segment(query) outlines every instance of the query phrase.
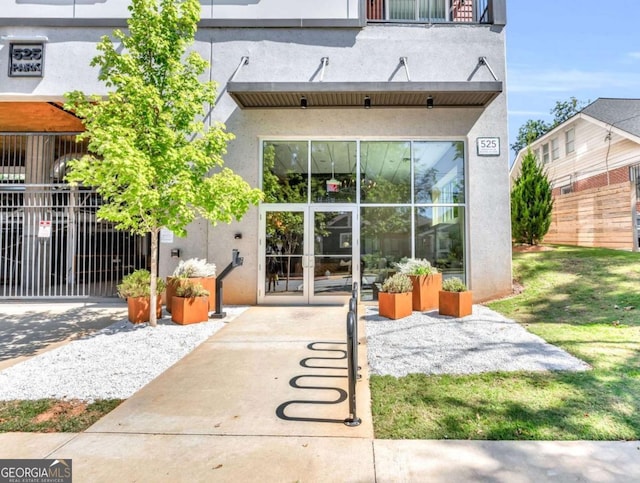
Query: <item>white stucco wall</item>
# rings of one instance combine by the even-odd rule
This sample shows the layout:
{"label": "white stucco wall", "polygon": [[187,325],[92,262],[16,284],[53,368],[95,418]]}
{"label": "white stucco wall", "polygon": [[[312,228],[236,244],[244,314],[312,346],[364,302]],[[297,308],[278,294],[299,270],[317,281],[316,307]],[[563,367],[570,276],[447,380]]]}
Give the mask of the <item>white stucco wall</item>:
{"label": "white stucco wall", "polygon": [[[359,14],[359,0],[328,0],[305,2],[298,0],[200,0],[201,8],[201,18],[206,19],[270,19],[274,18],[301,19],[329,18],[334,19],[356,19]],[[63,19],[78,18],[82,19],[93,18],[128,18],[130,0],[1,0],[0,18],[58,18]]]}
{"label": "white stucco wall", "polygon": [[[406,72],[399,65],[399,57],[407,56],[411,81],[485,81],[494,80],[486,66],[476,70],[478,57],[485,56],[499,79],[504,81],[504,34],[489,27],[470,26],[402,27],[379,26],[358,30],[272,30],[268,31],[210,30],[200,32],[198,50],[206,57],[207,40],[211,41],[214,77],[220,85],[221,96],[212,116],[224,122],[238,138],[230,144],[226,163],[253,185],[259,182],[260,158],[260,139],[286,137],[348,139],[424,139],[463,138],[467,140],[467,275],[477,301],[511,291],[511,254],[506,97],[503,93],[486,108],[452,109],[432,109],[240,110],[232,99],[224,93],[224,86],[235,70],[242,56],[249,56],[250,61],[234,80],[241,81],[319,81],[320,58],[326,56],[330,59],[324,75],[324,81],[407,81]],[[241,223],[210,228],[209,257],[226,265],[230,259],[232,248],[238,248],[245,257],[244,266],[234,271],[225,281],[225,302],[230,303],[254,303],[257,272],[258,209],[254,209]],[[476,154],[476,137],[500,137],[502,145],[501,157],[481,157]],[[240,240],[234,240],[234,234],[240,232],[244,237]]]}
{"label": "white stucco wall", "polygon": [[[212,113],[212,119],[224,122],[237,137],[229,146],[226,163],[255,187],[259,182],[259,138],[297,137],[310,138],[440,139],[463,138],[467,140],[467,275],[477,301],[511,291],[511,252],[506,94],[502,93],[486,108],[428,109],[337,109],[241,110],[225,91],[225,85],[244,56],[251,58],[235,81],[319,81],[320,58],[329,56],[330,62],[324,74],[324,81],[407,81],[406,71],[399,65],[399,57],[407,57],[411,81],[494,81],[487,67],[478,67],[478,57],[485,57],[499,80],[505,81],[504,31],[497,26],[453,25],[370,26],[363,29],[236,29],[202,28],[198,33],[195,49],[212,62],[211,77],[219,83],[220,99]],[[48,27],[2,27],[0,35],[47,35],[45,73],[42,79],[7,78],[7,44],[0,44],[0,100],[61,100],[65,92],[75,89],[101,94],[104,90],[96,81],[96,70],[88,67],[99,37],[112,29]],[[200,221],[189,228],[189,238],[161,246],[161,275],[169,274],[178,262],[168,256],[171,247],[181,248],[183,258],[205,257],[216,263],[220,270],[230,261],[232,248],[238,248],[245,259],[244,266],[234,271],[225,281],[225,303],[255,303],[258,267],[258,211],[255,207],[240,223],[211,227]],[[499,157],[478,157],[475,148],[476,137],[500,137],[502,149]],[[242,240],[234,239],[235,233],[242,233]]]}

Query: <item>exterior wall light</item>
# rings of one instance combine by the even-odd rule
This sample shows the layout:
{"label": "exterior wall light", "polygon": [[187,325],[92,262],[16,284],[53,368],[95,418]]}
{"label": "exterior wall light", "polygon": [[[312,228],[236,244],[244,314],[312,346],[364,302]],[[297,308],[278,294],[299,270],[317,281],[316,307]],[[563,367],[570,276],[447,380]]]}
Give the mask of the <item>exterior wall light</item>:
{"label": "exterior wall light", "polygon": [[427,109],[432,109],[434,106],[434,100],[432,96],[428,96],[426,101],[426,105]]}
{"label": "exterior wall light", "polygon": [[308,105],[308,104],[307,100],[305,96],[301,96],[300,101],[300,106],[302,109],[306,109]]}
{"label": "exterior wall light", "polygon": [[366,109],[370,109],[371,107],[371,100],[370,96],[365,96],[364,99],[364,108]]}

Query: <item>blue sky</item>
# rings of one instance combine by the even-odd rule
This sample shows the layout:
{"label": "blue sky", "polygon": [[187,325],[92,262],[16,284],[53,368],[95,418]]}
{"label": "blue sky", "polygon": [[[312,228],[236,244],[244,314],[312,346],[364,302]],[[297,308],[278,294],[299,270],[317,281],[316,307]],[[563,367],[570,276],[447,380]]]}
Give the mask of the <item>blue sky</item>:
{"label": "blue sky", "polygon": [[618,0],[614,2],[599,0],[511,0],[506,3],[508,9],[506,39],[507,45],[507,79],[509,122],[509,146],[514,140],[520,126],[529,119],[552,120],[550,111],[557,101],[564,101],[573,96],[582,101],[594,100],[600,97],[640,98],[640,0]]}

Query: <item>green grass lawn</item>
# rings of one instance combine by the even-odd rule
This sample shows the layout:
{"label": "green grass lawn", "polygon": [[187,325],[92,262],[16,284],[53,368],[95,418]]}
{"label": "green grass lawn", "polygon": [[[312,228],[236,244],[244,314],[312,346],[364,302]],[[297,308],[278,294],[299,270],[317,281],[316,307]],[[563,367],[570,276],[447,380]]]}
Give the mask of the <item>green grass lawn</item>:
{"label": "green grass lawn", "polygon": [[66,401],[51,399],[42,399],[31,401],[0,401],[0,432],[79,432],[83,431],[120,404],[123,400],[101,400],[90,403],[79,401]]}
{"label": "green grass lawn", "polygon": [[519,296],[489,303],[489,307],[521,323],[529,330],[590,364],[594,370],[580,373],[556,372],[491,373],[461,376],[431,376],[415,374],[402,378],[371,376],[372,406],[376,438],[411,439],[601,440],[640,440],[640,253],[569,247],[557,247],[551,251],[532,253],[514,253],[513,262],[514,278],[526,288]]}

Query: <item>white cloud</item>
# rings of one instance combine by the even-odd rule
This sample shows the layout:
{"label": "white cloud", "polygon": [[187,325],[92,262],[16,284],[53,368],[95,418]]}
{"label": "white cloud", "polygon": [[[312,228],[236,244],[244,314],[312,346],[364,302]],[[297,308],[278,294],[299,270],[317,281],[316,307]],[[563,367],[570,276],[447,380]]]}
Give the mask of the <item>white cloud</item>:
{"label": "white cloud", "polygon": [[595,90],[614,87],[622,88],[635,87],[640,88],[640,78],[637,73],[627,72],[610,72],[606,71],[592,72],[574,69],[566,70],[523,70],[515,68],[509,71],[508,91],[513,92],[574,92],[582,90]]}

